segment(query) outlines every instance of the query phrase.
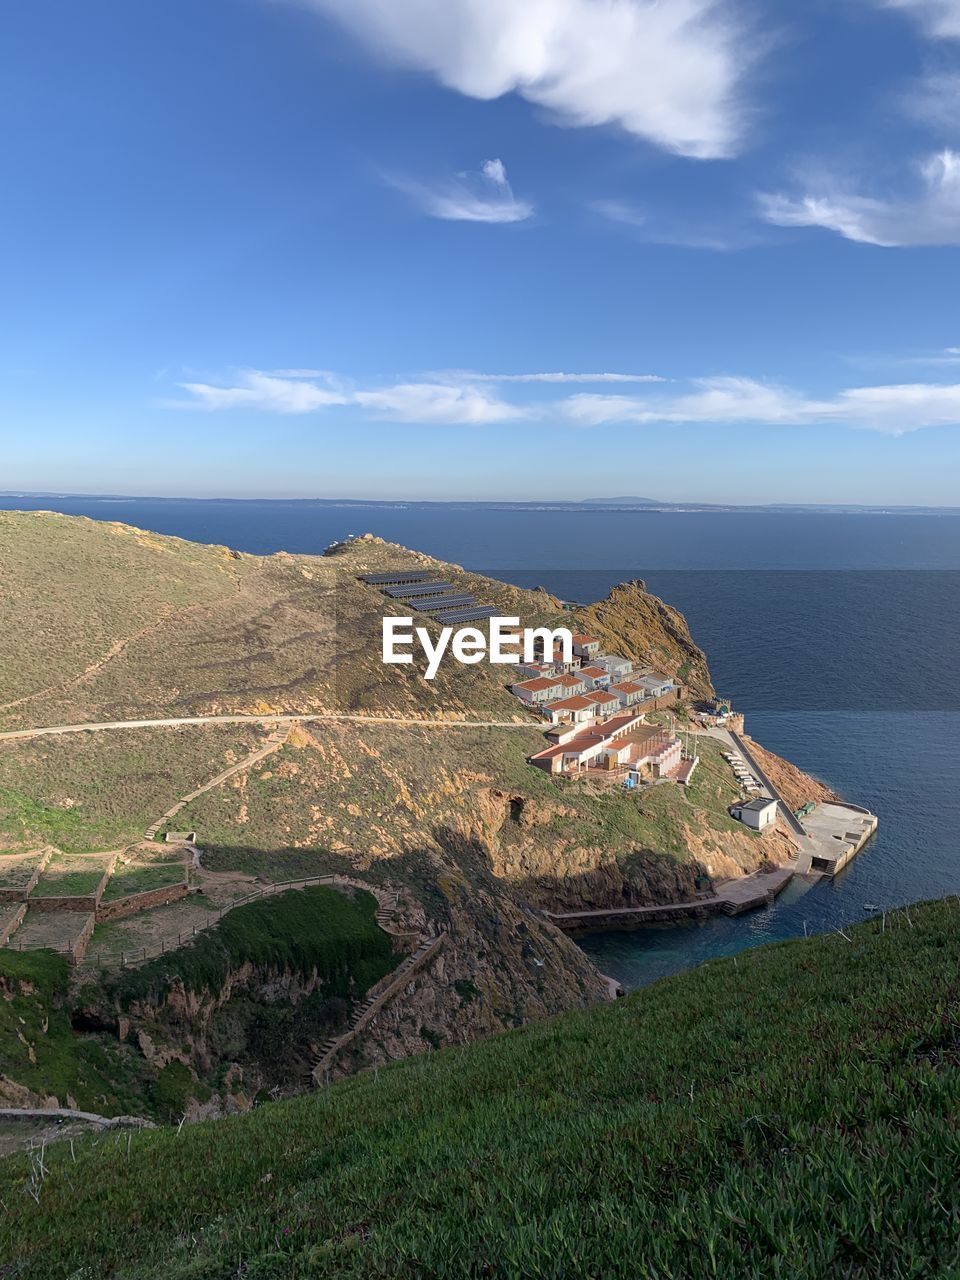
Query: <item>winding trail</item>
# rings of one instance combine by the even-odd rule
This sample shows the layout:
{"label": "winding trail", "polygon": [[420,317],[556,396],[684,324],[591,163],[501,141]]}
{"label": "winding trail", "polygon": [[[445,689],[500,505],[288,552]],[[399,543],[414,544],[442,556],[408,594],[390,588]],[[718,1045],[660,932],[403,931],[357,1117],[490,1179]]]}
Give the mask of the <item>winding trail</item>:
{"label": "winding trail", "polygon": [[506,721],[447,718],[440,719],[384,716],[358,713],[325,712],[305,714],[233,714],[85,723],[0,731],[0,741],[28,740],[33,738],[91,732],[214,724],[258,724],[266,726],[292,725],[299,723],[348,722],[435,728],[492,728],[518,730],[542,728],[541,721]]}

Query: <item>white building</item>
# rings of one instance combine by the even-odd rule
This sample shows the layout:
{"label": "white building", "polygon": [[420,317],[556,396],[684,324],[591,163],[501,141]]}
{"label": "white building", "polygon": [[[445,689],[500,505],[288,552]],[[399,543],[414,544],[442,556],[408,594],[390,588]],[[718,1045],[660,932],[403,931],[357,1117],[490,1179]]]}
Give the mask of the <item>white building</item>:
{"label": "white building", "polygon": [[674,687],[674,683],[672,679],[658,673],[650,673],[635,677],[635,682],[643,686],[647,692],[647,697],[659,697],[670,693]]}
{"label": "white building", "polygon": [[775,823],[777,811],[777,801],[769,798],[761,796],[744,802],[740,802],[731,807],[730,812],[732,817],[742,822],[750,828],[760,831],[764,831]]}
{"label": "white building", "polygon": [[616,654],[598,656],[595,660],[596,665],[601,666],[610,674],[612,681],[619,682],[623,680],[633,672],[634,664],[631,660]]}

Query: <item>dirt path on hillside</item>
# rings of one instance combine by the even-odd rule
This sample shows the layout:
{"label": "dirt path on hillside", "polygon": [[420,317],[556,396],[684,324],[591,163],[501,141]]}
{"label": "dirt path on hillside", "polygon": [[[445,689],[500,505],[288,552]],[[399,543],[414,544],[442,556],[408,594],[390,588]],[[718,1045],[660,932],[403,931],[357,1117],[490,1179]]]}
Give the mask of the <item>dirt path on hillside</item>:
{"label": "dirt path on hillside", "polygon": [[381,716],[368,714],[328,712],[303,714],[235,714],[164,718],[107,722],[87,722],[70,725],[49,726],[0,732],[0,741],[25,740],[38,737],[64,735],[73,733],[213,724],[256,724],[276,726],[284,724],[337,722],[370,723],[427,728],[490,728],[520,730],[543,727],[541,721],[488,721],[452,718],[444,719]]}

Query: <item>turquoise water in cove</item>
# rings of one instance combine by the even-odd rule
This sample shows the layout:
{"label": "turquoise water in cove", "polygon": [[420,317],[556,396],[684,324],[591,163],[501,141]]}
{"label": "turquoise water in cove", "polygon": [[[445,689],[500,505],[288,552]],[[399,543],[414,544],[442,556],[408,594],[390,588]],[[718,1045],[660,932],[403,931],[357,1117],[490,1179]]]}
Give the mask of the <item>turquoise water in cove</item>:
{"label": "turquoise water in cove", "polygon": [[871,844],[835,881],[791,884],[773,907],[741,917],[691,925],[586,935],[579,941],[604,971],[632,988],[706,960],[756,944],[839,927],[865,917],[865,903],[885,908],[960,891],[960,514],[922,515],[529,511],[394,507],[326,507],[308,503],[45,498],[0,500],[4,506],[45,508],[131,523],[154,530],[258,553],[280,550],[318,553],[333,540],[366,531],[524,585],[543,585],[568,599],[598,599],[616,582],[635,577],[686,615],[695,639],[707,652],[716,687],[745,712],[748,730],[767,746],[878,814],[881,827]]}

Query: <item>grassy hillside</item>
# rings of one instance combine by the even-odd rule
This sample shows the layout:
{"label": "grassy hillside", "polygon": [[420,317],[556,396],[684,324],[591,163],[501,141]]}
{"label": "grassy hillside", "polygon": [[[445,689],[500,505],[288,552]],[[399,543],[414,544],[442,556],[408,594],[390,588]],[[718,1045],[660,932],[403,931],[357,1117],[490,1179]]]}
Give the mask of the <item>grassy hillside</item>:
{"label": "grassy hillside", "polygon": [[[17,598],[15,610],[0,617],[1,728],[224,713],[356,714],[353,722],[320,719],[296,726],[282,748],[199,796],[171,820],[176,829],[197,830],[203,865],[190,872],[203,893],[134,917],[98,924],[84,963],[86,970],[179,943],[207,922],[208,913],[251,890],[250,877],[273,881],[342,871],[393,892],[412,931],[446,930],[442,959],[422,972],[414,989],[385,1009],[336,1069],[377,1065],[440,1044],[459,1043],[603,999],[609,989],[584,953],[541,912],[684,901],[711,879],[740,875],[790,853],[782,832],[758,838],[726,813],[735,793],[732,772],[709,742],[690,786],[657,785],[634,792],[600,783],[553,779],[528,765],[527,756],[543,745],[542,724],[507,691],[508,668],[447,662],[429,683],[419,665],[383,666],[380,623],[385,610],[405,613],[359,576],[401,566],[429,570],[526,624],[589,625],[609,646],[674,675],[696,693],[710,688],[706,664],[681,617],[633,582],[575,617],[543,590],[522,590],[369,536],[333,546],[323,556],[246,556],[115,525],[43,513],[4,513],[0,519],[0,596]],[[185,794],[191,794],[264,739],[262,724],[95,732],[0,743],[0,847],[22,853],[51,843],[70,856],[128,845]],[[124,881],[154,885],[167,875],[138,857],[119,868]],[[493,721],[495,727],[416,724],[416,720]],[[25,870],[18,855],[1,859],[18,885]],[[18,940],[36,944],[38,924],[27,919]]]}
{"label": "grassy hillside", "polygon": [[183,795],[253,751],[265,741],[267,731],[262,726],[237,724],[167,727],[0,742],[0,850],[51,843],[69,852],[116,848],[143,836],[145,829]]}
{"label": "grassy hillside", "polygon": [[518,590],[373,539],[348,544],[329,556],[250,556],[117,525],[47,513],[1,512],[0,517],[0,728],[165,716],[334,710],[523,719],[523,709],[506,691],[500,675],[485,664],[468,668],[445,663],[434,682],[426,682],[414,667],[384,667],[380,659],[383,595],[357,580],[361,572],[405,565],[435,568],[460,586],[535,624],[557,614],[557,603],[543,593]]}
{"label": "grassy hillside", "polygon": [[[380,620],[385,610],[406,611],[357,579],[361,573],[404,566],[429,569],[527,625],[571,623],[554,598],[541,591],[523,590],[371,537],[338,545],[322,556],[280,554],[256,557],[105,522],[41,512],[0,512],[0,729],[101,720],[226,713],[349,711],[525,719],[523,709],[506,691],[504,669],[443,663],[435,681],[425,682],[418,667],[382,665]],[[639,658],[690,678],[696,688],[710,686],[704,658],[691,640],[682,618],[642,591],[629,586],[608,603],[603,633]]]}
{"label": "grassy hillside", "polygon": [[[527,764],[526,757],[543,744],[538,730],[508,732],[479,728],[438,729],[333,723],[295,732],[286,747],[232,785],[204,794],[178,815],[177,822],[202,832],[206,866],[221,870],[239,869],[273,880],[353,868],[372,878],[406,878],[402,860],[413,850],[433,847],[449,855],[464,837],[474,842],[476,867],[522,886],[529,899],[543,905],[570,903],[570,909],[683,897],[693,893],[698,874],[731,875],[756,866],[761,847],[758,836],[730,818],[726,808],[739,794],[717,743],[704,739],[700,747],[701,763],[688,789],[669,785],[652,787],[640,798],[619,787],[602,792],[588,783],[558,782]],[[769,855],[788,854],[787,843],[771,835],[761,846]],[[663,855],[644,868],[633,855],[642,850]],[[464,871],[472,871],[461,850],[455,858]]]}
{"label": "grassy hillside", "polygon": [[25,1193],[31,1162],[11,1156],[0,1165],[0,1259],[20,1258],[17,1280],[93,1275],[140,1280],[215,1280],[239,1274],[259,1280],[391,1277],[734,1277],[744,1280],[952,1276],[960,1273],[958,1158],[960,909],[955,901],[914,908],[836,935],[764,948],[672,978],[623,1001],[351,1079],[321,1094],[262,1107],[249,1116],[190,1129],[98,1138],[47,1151],[38,1200]]}

